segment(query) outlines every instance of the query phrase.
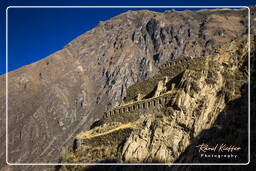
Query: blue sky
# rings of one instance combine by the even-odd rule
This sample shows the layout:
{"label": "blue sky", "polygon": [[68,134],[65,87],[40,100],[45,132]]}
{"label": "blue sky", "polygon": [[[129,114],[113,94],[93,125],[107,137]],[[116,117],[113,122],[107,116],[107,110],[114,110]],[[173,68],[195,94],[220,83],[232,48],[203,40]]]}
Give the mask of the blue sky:
{"label": "blue sky", "polygon": [[[91,29],[97,25],[99,21],[103,21],[130,9],[101,9],[97,8],[91,9],[61,9],[19,8],[12,8],[8,10],[8,28],[8,38],[9,44],[8,49],[8,56],[9,62],[8,67],[10,71],[14,70],[23,66],[37,61],[61,49],[69,42],[78,36]],[[1,50],[0,55],[1,55],[0,64],[0,74],[5,73],[5,10],[7,6],[36,5],[34,6],[43,5],[58,5],[62,6],[73,5],[81,5],[85,6],[92,5],[96,6],[101,5],[111,5],[118,6],[116,5],[143,6],[152,6],[150,5],[159,6],[163,6],[167,5],[172,6],[190,5],[194,6],[198,5],[202,6],[211,5],[237,5],[246,6],[255,4],[254,1],[223,0],[221,1],[193,1],[181,0],[177,1],[165,0],[149,1],[151,0],[129,1],[99,1],[85,2],[81,0],[72,1],[62,0],[16,0],[8,1],[0,1],[0,6],[1,10],[0,17],[1,26],[0,33],[0,46]],[[160,12],[167,9],[151,9]]]}

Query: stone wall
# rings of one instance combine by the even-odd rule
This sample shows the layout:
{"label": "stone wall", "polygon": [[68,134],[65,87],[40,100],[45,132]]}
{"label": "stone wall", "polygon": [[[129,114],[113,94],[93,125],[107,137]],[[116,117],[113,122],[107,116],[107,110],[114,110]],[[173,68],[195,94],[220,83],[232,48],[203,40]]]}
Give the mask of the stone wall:
{"label": "stone wall", "polygon": [[123,106],[119,106],[115,108],[104,113],[103,119],[108,118],[115,115],[126,113],[137,112],[141,111],[145,112],[152,109],[153,108],[164,106],[169,102],[172,97],[172,94],[165,94],[158,97],[144,100],[135,102],[131,104],[128,104]]}
{"label": "stone wall", "polygon": [[159,74],[158,74],[139,83],[137,83],[131,86],[127,89],[127,95],[125,100],[123,101],[128,102],[136,99],[136,97],[139,93],[143,95],[147,95],[153,91],[157,85],[159,81],[163,79],[166,76],[168,76],[170,80],[182,72],[187,69],[196,69],[205,59],[205,57],[195,58],[187,57],[183,57],[185,58],[180,58],[171,60],[160,66],[159,71],[160,69]]}
{"label": "stone wall", "polygon": [[185,57],[183,58],[179,58],[168,61],[162,65],[160,67],[160,73],[163,74],[164,74],[167,69],[168,71],[171,70],[175,69],[176,67],[180,68],[177,70],[181,71],[184,70],[189,67],[189,66],[192,62],[193,58],[189,57]]}

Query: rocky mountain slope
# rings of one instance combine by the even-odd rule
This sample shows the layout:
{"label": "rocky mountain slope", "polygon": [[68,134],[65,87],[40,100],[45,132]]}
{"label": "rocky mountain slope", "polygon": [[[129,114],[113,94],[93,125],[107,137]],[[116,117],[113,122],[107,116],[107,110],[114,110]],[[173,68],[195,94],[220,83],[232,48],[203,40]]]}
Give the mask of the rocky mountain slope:
{"label": "rocky mountain slope", "polygon": [[[159,68],[166,62],[170,60],[186,57],[194,58],[207,56],[213,53],[214,49],[218,48],[242,35],[247,33],[247,9],[234,10],[226,9],[225,10],[175,11],[168,11],[161,13],[150,11],[128,11],[101,23],[96,27],[75,39],[61,50],[36,63],[21,68],[8,74],[8,93],[9,162],[56,162],[62,147],[73,143],[73,138],[82,130],[86,130],[107,111],[120,104],[125,103],[133,99],[137,92],[132,95],[127,94],[128,87],[155,75],[160,72]],[[219,70],[214,77],[219,77],[216,89],[211,90],[211,84],[207,85],[201,93],[209,99],[213,98],[212,106],[220,103],[221,108],[216,111],[221,110],[225,107],[223,99],[215,97],[214,93],[225,85]],[[134,123],[126,125],[126,133],[137,128],[137,123],[145,123],[144,131],[146,136],[142,139],[148,140],[151,126],[156,128],[156,133],[158,123],[153,122],[158,115],[152,113],[147,120],[134,118]],[[1,149],[5,148],[5,89],[5,84],[1,84],[0,91],[1,135]],[[173,118],[180,116],[180,125],[172,132],[180,136],[183,129],[188,129],[187,125],[192,126],[186,118],[189,116],[177,114],[182,112],[174,107]],[[158,156],[157,152],[143,156],[139,156],[130,159],[130,154],[134,149],[128,148],[122,152],[126,161],[153,160]],[[184,84],[180,85],[177,99],[184,98],[186,86],[190,85],[185,80],[197,73],[189,70],[182,74]],[[174,157],[160,160],[172,161],[190,142],[190,136],[184,134],[180,142],[185,144],[178,151],[166,150]],[[193,137],[197,135],[202,128],[207,128],[215,121],[214,117],[206,124],[196,124]],[[159,117],[163,117],[159,124],[164,127],[164,123],[171,124],[165,112],[159,110]],[[137,136],[142,136],[140,132],[132,131],[130,142],[135,146],[134,142]],[[208,76],[202,74],[198,83],[202,86]],[[171,144],[167,144],[159,149],[164,152]],[[1,150],[1,161],[5,160],[5,152]],[[1,83],[6,82],[3,74],[0,78]],[[202,101],[206,100],[199,97],[193,103]],[[206,93],[212,91],[213,95]],[[188,104],[186,108],[193,107]],[[130,92],[136,92],[132,88]],[[152,145],[157,144],[158,139]],[[253,19],[252,25],[256,23]]]}
{"label": "rocky mountain slope", "polygon": [[[229,132],[236,131],[236,134],[247,134],[248,97],[246,96],[248,84],[248,37],[245,36],[224,46],[214,54],[206,57],[186,60],[177,64],[173,59],[171,63],[176,63],[175,67],[186,66],[175,76],[171,76],[173,72],[158,73],[164,77],[152,90],[151,95],[146,94],[139,99],[124,103],[107,113],[105,117],[101,120],[99,125],[89,131],[80,133],[76,137],[76,145],[73,153],[62,158],[62,162],[92,163],[107,162],[129,162],[133,163],[140,162],[158,162],[167,163],[175,162],[183,151],[189,146],[194,150],[194,153],[199,155],[196,148],[198,141],[192,144],[204,130],[209,129],[226,132],[213,141],[209,140],[209,143],[234,143],[242,148],[239,159],[232,159],[218,160],[222,162],[236,162],[245,163],[248,161],[247,154],[248,137],[244,135],[243,139],[238,139],[234,142],[234,134],[229,136]],[[236,112],[241,114],[240,125],[233,125],[231,123],[227,129],[221,122],[225,121],[226,117],[235,122],[236,118],[231,114]],[[212,158],[208,160],[200,160],[200,162],[211,162]],[[194,157],[193,154],[184,155],[185,159],[188,156]],[[77,170],[80,168],[69,167],[68,168]],[[146,86],[147,79],[142,82]],[[235,107],[239,102],[241,106]],[[168,69],[172,72],[172,66]],[[189,160],[185,162],[181,159],[184,163],[189,163]],[[202,141],[207,141],[207,137]],[[142,88],[140,92],[145,91]]]}

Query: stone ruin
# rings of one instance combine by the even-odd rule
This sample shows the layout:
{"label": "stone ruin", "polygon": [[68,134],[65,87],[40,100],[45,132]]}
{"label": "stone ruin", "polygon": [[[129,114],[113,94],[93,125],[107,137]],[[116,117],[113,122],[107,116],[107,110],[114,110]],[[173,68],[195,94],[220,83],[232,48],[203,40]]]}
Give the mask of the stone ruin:
{"label": "stone ruin", "polygon": [[149,94],[154,88],[158,85],[159,81],[163,80],[166,75],[170,80],[177,76],[179,74],[183,72],[184,70],[192,68],[197,68],[199,64],[200,65],[202,64],[205,59],[204,57],[199,57],[195,58],[189,57],[185,57],[181,58],[173,59],[169,61],[168,61],[159,67],[159,73],[152,77],[148,78],[145,80],[141,82],[135,84],[131,86],[127,89],[127,95],[125,101],[126,102],[128,102],[136,99],[136,98],[139,93],[145,95]]}
{"label": "stone ruin", "polygon": [[155,98],[146,99],[141,101],[135,101],[134,103],[121,106],[117,106],[117,107],[106,112],[104,114],[103,118],[107,118],[117,114],[120,114],[132,112],[148,112],[146,111],[151,110],[154,108],[158,107],[162,107],[166,105],[170,100],[173,96],[173,94],[164,94]]}
{"label": "stone ruin", "polygon": [[[120,114],[129,112],[133,112],[139,110],[143,113],[150,109],[161,106],[165,105],[170,99],[172,97],[172,93],[168,93],[166,92],[171,92],[175,87],[175,83],[172,83],[169,88],[167,84],[174,76],[191,67],[198,67],[194,65],[198,65],[204,61],[204,58],[200,57],[201,58],[183,57],[185,58],[180,58],[169,61],[164,64],[160,67],[160,75],[156,76],[161,78],[160,79],[151,78],[151,82],[152,80],[156,82],[152,88],[155,87],[157,88],[154,90],[152,98],[145,99],[144,95],[146,95],[151,92],[144,93],[146,92],[144,92],[136,91],[136,86],[141,87],[146,86],[142,84],[146,84],[147,80],[144,81],[136,84],[133,87],[133,91],[137,92],[136,96],[132,99],[129,99],[129,101],[123,102],[121,105],[114,108],[104,113],[104,118],[107,118],[116,114]],[[127,94],[131,93],[128,90]],[[140,90],[139,87],[138,90]]]}
{"label": "stone ruin", "polygon": [[[105,118],[118,114],[120,114],[128,112],[132,112],[140,110],[142,110],[146,112],[149,109],[156,108],[154,107],[161,106],[165,106],[166,104],[170,99],[172,95],[173,94],[163,94],[167,92],[167,83],[169,80],[167,76],[162,80],[160,81],[159,82],[152,98],[146,99],[142,99],[142,94],[139,93],[136,100],[131,103],[123,104],[122,102],[122,105],[118,106],[111,110],[107,112],[105,112],[104,117]],[[173,83],[172,86],[173,88]]]}

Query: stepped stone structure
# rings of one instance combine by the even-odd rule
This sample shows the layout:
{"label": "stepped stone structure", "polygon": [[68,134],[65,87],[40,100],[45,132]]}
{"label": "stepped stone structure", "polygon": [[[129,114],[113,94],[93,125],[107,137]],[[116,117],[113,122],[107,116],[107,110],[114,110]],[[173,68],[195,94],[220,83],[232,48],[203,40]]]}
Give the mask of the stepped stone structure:
{"label": "stepped stone structure", "polygon": [[179,57],[181,58],[173,59],[167,62],[159,67],[159,73],[152,77],[131,86],[127,89],[127,95],[125,101],[125,102],[134,101],[139,93],[142,94],[147,94],[151,93],[161,80],[163,80],[167,75],[169,80],[173,79],[175,77],[182,72],[187,69],[193,68],[197,68],[197,66],[202,64],[203,63],[204,63],[205,58],[203,57],[191,58],[193,57]]}
{"label": "stepped stone structure", "polygon": [[[128,88],[128,92],[127,96],[129,97],[130,94],[133,94],[131,90],[137,92],[137,95],[130,100],[123,101],[122,104],[104,113],[103,119],[110,118],[111,116],[126,113],[130,113],[134,112],[141,113],[145,113],[154,108],[162,107],[170,100],[172,96],[172,92],[175,87],[175,83],[170,81],[179,73],[187,69],[192,68],[197,66],[195,65],[199,65],[206,59],[202,58],[183,57],[183,58],[174,59],[167,62],[160,67],[160,74],[157,75],[142,82],[136,84]],[[148,87],[146,83],[150,83],[151,87]],[[146,98],[151,92],[151,97]],[[156,82],[153,85],[152,82]],[[150,88],[150,90],[144,90]],[[147,95],[144,98],[143,95]],[[171,82],[170,85],[167,84]]]}
{"label": "stepped stone structure", "polygon": [[[129,114],[134,115],[143,114],[156,109],[164,108],[174,97],[174,91],[170,91],[155,97],[138,101],[134,101],[133,103],[125,104],[116,107],[104,113],[103,118],[103,120],[116,118],[116,116],[117,116],[124,115],[120,117],[124,120],[125,120],[125,116]],[[105,145],[110,145],[114,144],[117,139],[120,141],[124,140],[132,131],[134,129],[130,128],[126,128],[119,131],[115,131],[111,134],[107,134],[104,136],[96,136],[92,138],[76,138],[75,141],[75,148],[79,148],[82,145],[91,144],[95,144],[95,146],[99,144],[99,142],[103,142],[105,139],[109,139],[112,141],[107,141]],[[114,136],[116,140],[114,140],[109,137],[113,136]],[[110,138],[108,138],[104,137],[106,136]],[[165,80],[161,81],[164,82]]]}
{"label": "stepped stone structure", "polygon": [[117,114],[129,113],[134,112],[141,112],[139,111],[148,112],[146,111],[153,109],[151,108],[161,107],[165,106],[170,100],[173,96],[172,97],[172,93],[168,93],[161,95],[157,97],[152,98],[139,101],[136,101],[130,104],[119,106],[109,111],[105,112],[104,117],[102,118],[107,118]]}
{"label": "stepped stone structure", "polygon": [[[127,95],[129,100],[125,99],[120,105],[115,107],[110,110],[105,112],[103,116],[102,121],[108,120],[126,122],[126,120],[132,120],[131,118],[139,117],[139,115],[148,113],[152,111],[159,110],[166,107],[167,104],[175,98],[175,90],[176,82],[172,80],[178,74],[187,69],[195,67],[204,61],[204,58],[199,58],[185,57],[180,59],[180,58],[169,61],[162,65],[160,68],[159,74],[142,82],[136,84],[128,88],[128,93]],[[76,138],[75,143],[77,149],[80,145],[91,143],[89,142],[93,141],[97,142],[102,140],[94,140],[102,136],[98,136],[89,139],[87,138]],[[127,135],[133,130],[130,128],[128,128],[118,132],[118,135],[114,135],[121,140],[127,133]],[[110,140],[108,143],[113,144]],[[113,134],[117,134],[114,131]],[[111,136],[110,134],[105,136]]]}
{"label": "stepped stone structure", "polygon": [[[205,61],[205,58],[199,58],[185,57],[169,61],[161,66],[159,74],[142,82],[136,84],[128,88],[129,90],[127,96],[131,95],[133,93],[131,90],[135,91],[138,94],[130,100],[124,100],[120,105],[115,107],[108,111],[104,112],[103,116],[102,121],[106,120],[119,121],[126,122],[126,120],[131,120],[131,116],[137,117],[142,114],[146,114],[164,108],[176,98],[175,95],[176,89],[175,91],[176,81],[172,80],[178,75],[187,69],[195,69]],[[77,148],[82,145],[89,143],[100,140],[95,140],[95,138],[102,138],[97,136],[92,138],[76,138],[75,143]],[[122,137],[124,137],[130,133],[133,129],[128,128],[118,132],[113,131],[113,134],[119,134],[115,135],[121,142]],[[154,86],[148,87],[147,85],[150,84]],[[105,136],[111,136],[110,134]],[[111,144],[113,142],[107,142]]]}
{"label": "stepped stone structure", "polygon": [[191,57],[184,57],[182,58],[183,57],[179,58],[168,61],[160,67],[160,72],[162,72],[166,69],[169,69],[175,67],[175,66],[180,64],[186,66],[190,64],[192,63],[190,62],[194,59]]}

